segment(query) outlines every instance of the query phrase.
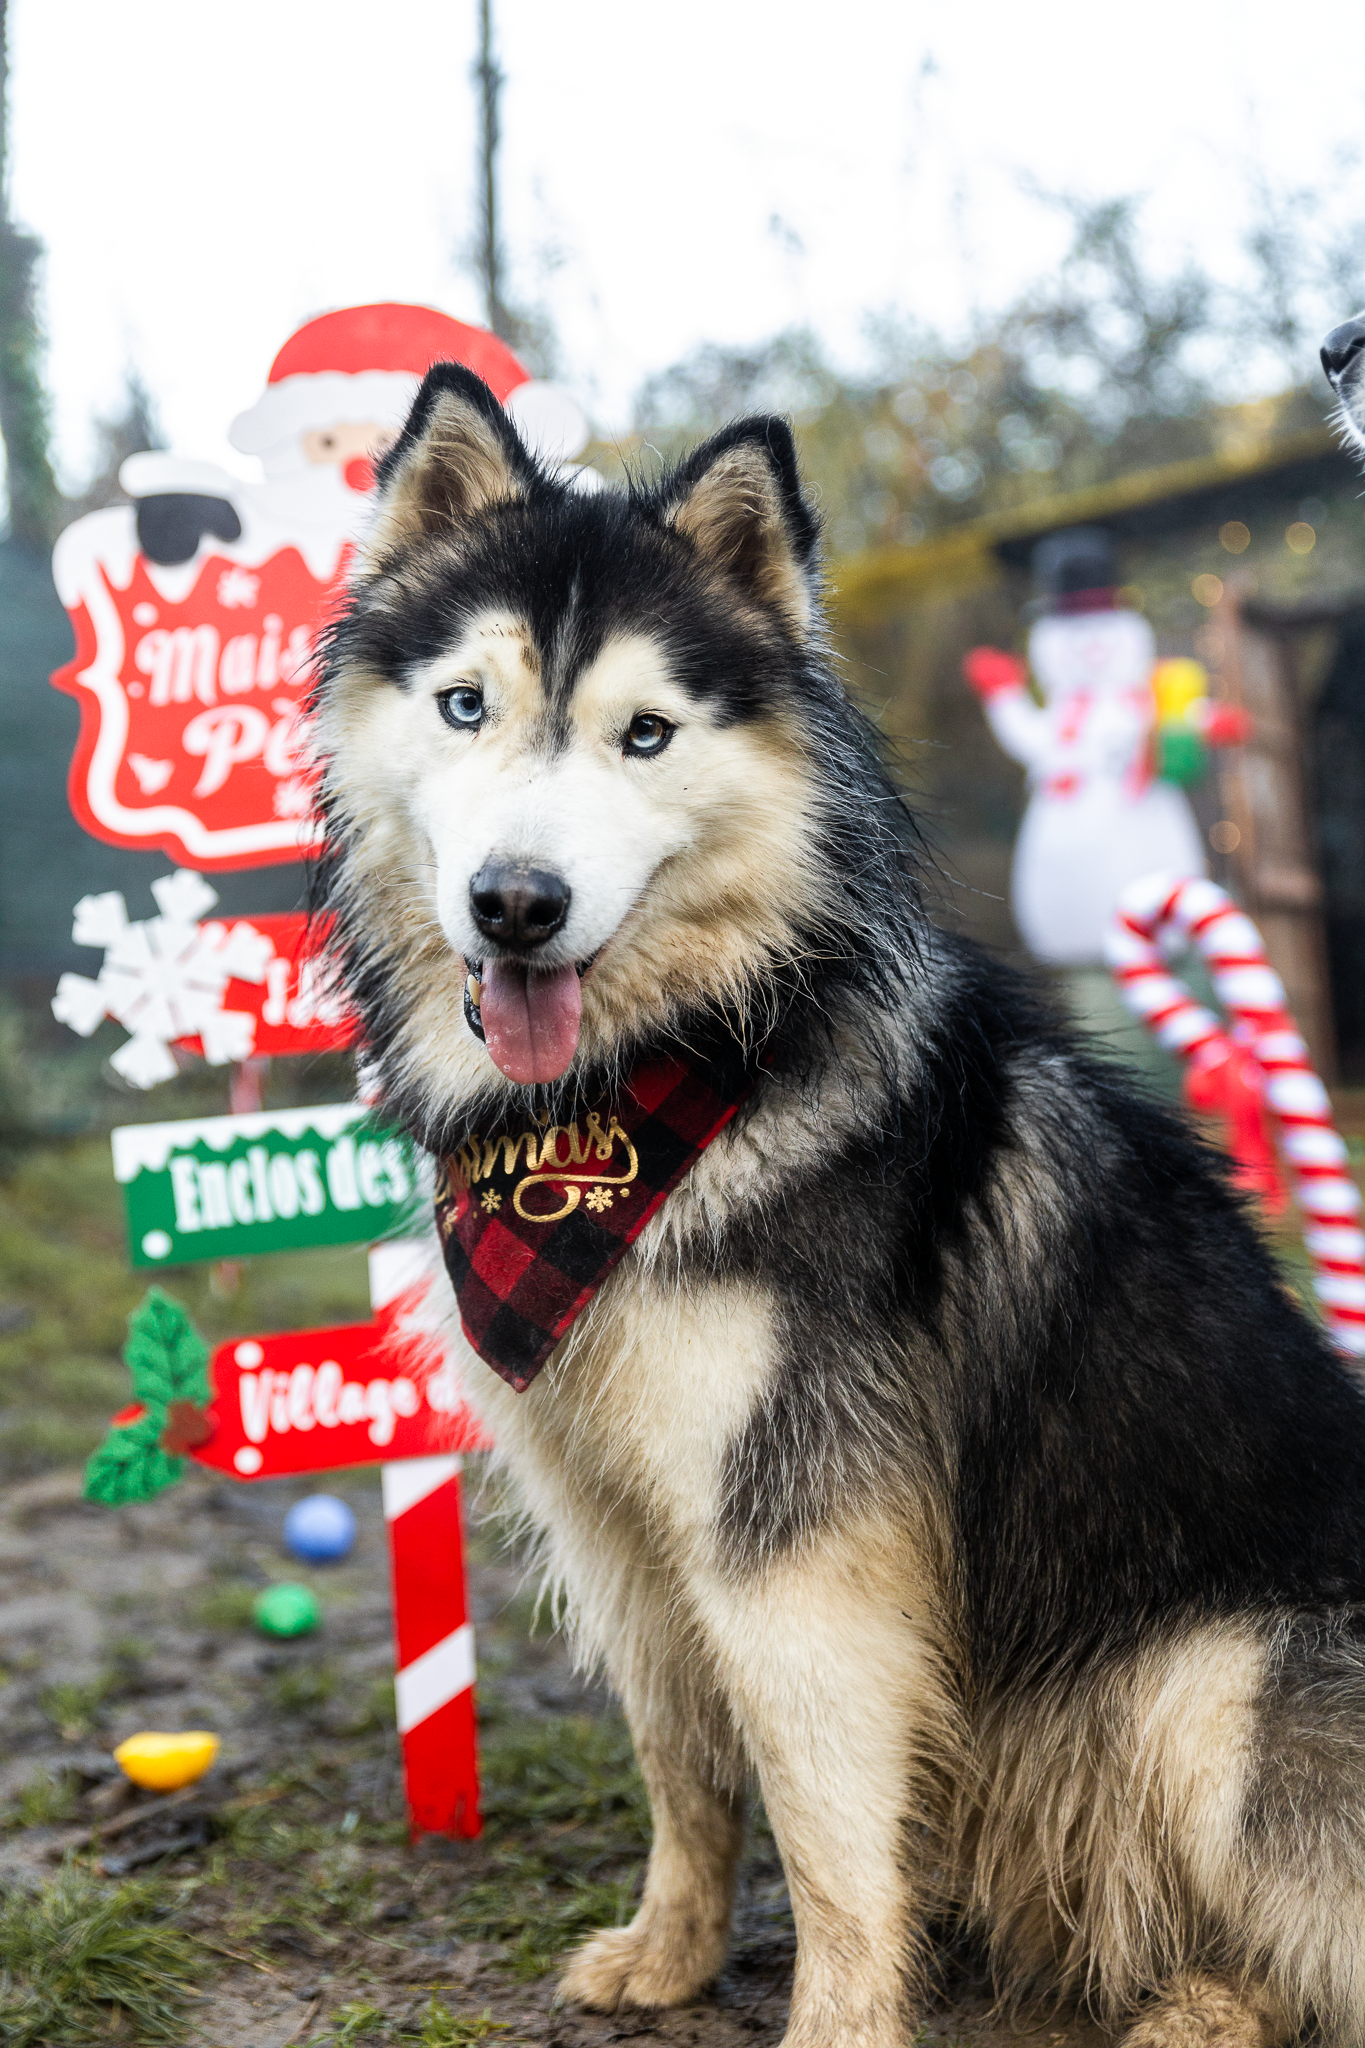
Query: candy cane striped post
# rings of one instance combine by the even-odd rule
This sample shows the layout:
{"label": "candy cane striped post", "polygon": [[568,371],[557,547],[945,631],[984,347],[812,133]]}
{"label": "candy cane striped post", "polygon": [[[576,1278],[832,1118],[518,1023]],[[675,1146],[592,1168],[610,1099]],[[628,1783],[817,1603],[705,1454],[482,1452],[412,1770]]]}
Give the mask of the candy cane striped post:
{"label": "candy cane striped post", "polygon": [[[474,1633],[467,1611],[459,1456],[409,1458],[382,1466],[383,1506],[389,1537],[395,1652],[395,1691],[411,1832],[473,1837],[481,1833],[474,1696]],[[380,1246],[370,1253],[371,1300],[376,1311],[406,1291],[422,1268],[421,1248],[401,1241]]]}
{"label": "candy cane striped post", "polygon": [[[1192,1072],[1240,1052],[1248,1056],[1294,1179],[1296,1195],[1305,1220],[1304,1242],[1314,1268],[1314,1286],[1337,1349],[1352,1357],[1365,1357],[1365,1235],[1360,1226],[1361,1194],[1345,1171],[1346,1148],[1333,1123],[1330,1101],[1290,1012],[1283,986],[1267,961],[1263,942],[1254,924],[1219,886],[1205,879],[1158,874],[1133,883],[1122,894],[1105,937],[1105,957],[1124,1002]],[[1160,949],[1167,937],[1196,945],[1206,960],[1229,1026],[1199,1004],[1170,970]]]}

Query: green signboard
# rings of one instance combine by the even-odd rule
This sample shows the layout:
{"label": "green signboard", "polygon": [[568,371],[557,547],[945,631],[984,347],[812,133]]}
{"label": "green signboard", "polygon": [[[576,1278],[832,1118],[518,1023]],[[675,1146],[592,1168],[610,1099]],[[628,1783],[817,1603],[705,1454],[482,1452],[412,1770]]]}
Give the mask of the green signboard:
{"label": "green signboard", "polygon": [[412,1231],[420,1204],[431,1199],[426,1159],[404,1135],[373,1124],[359,1103],[120,1127],[111,1133],[115,1176],[123,1189],[131,1259],[135,1267],[158,1267],[360,1242]]}

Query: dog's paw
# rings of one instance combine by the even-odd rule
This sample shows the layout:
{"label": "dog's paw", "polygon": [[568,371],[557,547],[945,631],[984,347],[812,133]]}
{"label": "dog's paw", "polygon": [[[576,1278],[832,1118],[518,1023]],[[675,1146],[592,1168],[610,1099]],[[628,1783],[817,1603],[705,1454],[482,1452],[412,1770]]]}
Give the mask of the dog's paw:
{"label": "dog's paw", "polygon": [[660,2008],[687,2002],[717,1975],[724,1957],[724,1937],[710,1934],[690,1915],[644,1911],[627,1927],[600,1931],[572,1956],[560,1982],[560,1997],[596,2011],[614,2011],[621,2007]]}
{"label": "dog's paw", "polygon": [[1279,2048],[1295,2031],[1269,1990],[1241,1986],[1213,1973],[1194,1971],[1167,1988],[1124,2035],[1119,2048]]}

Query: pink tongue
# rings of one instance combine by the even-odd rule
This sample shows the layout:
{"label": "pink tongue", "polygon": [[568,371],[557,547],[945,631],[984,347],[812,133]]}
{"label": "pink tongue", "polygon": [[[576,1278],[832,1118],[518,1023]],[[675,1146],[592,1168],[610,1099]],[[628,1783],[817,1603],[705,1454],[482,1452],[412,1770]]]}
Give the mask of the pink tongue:
{"label": "pink tongue", "polygon": [[500,1070],[512,1081],[524,1084],[553,1081],[563,1074],[574,1056],[579,1036],[582,1002],[579,978],[573,964],[546,973],[528,972],[516,963],[492,962],[484,969],[480,1013],[489,1053]]}

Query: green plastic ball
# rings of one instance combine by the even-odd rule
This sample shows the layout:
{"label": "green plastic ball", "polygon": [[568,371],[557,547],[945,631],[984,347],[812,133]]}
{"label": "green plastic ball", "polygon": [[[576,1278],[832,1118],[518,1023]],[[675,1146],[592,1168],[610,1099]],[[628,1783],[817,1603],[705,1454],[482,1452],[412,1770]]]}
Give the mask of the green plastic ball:
{"label": "green plastic ball", "polygon": [[312,1592],[301,1584],[287,1582],[273,1585],[263,1590],[254,1602],[252,1611],[255,1624],[266,1634],[282,1638],[292,1638],[312,1632],[322,1621],[319,1604]]}

